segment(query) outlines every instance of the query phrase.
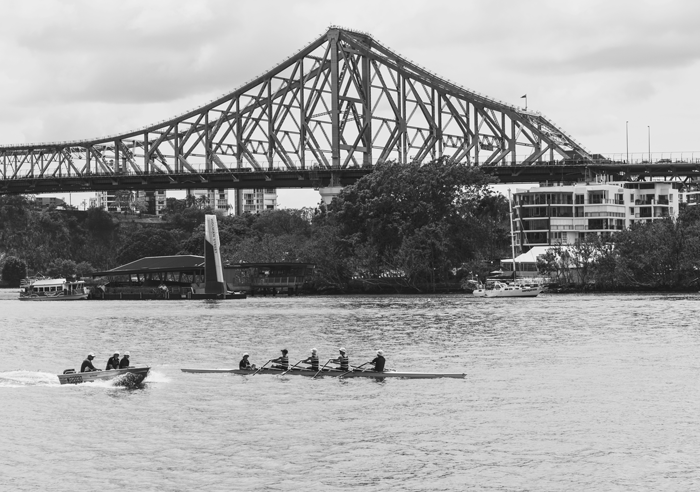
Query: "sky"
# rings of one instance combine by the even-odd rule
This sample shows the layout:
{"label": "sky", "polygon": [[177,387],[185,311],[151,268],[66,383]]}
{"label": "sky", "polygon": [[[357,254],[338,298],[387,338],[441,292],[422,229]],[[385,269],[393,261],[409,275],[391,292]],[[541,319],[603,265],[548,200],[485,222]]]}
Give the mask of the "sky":
{"label": "sky", "polygon": [[[611,154],[645,156],[650,145],[653,155],[699,153],[697,83],[700,78],[700,1],[588,0],[406,0],[335,2],[327,0],[240,1],[232,0],[4,0],[0,20],[0,144],[74,140],[120,133],[160,121],[200,106],[269,69],[335,25],[369,33],[383,45],[462,86],[512,104],[522,105],[526,93],[529,109],[541,112],[594,153]],[[279,201],[283,207],[314,206],[320,199],[314,190],[280,190]]]}

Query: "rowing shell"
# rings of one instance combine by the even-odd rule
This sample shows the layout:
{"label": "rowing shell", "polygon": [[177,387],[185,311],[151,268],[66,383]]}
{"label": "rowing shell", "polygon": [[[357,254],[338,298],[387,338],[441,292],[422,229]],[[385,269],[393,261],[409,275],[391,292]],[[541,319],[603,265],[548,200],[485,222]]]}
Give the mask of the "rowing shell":
{"label": "rowing shell", "polygon": [[[319,375],[325,376],[350,378],[355,377],[378,378],[402,378],[421,379],[444,378],[465,378],[465,373],[445,373],[411,372],[389,371],[386,372],[360,371],[347,372],[339,370],[323,370]],[[252,375],[256,370],[249,370],[231,369],[223,368],[219,369],[207,368],[182,368],[181,371],[187,373],[229,373],[243,375]],[[319,371],[295,368],[286,372],[285,375],[315,376]],[[285,370],[269,368],[262,368],[256,373],[261,374],[281,374]]]}

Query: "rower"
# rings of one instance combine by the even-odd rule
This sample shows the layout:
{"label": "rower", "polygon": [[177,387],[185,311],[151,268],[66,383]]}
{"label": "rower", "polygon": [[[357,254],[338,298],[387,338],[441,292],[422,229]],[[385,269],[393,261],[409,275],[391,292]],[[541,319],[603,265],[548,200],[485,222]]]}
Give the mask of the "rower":
{"label": "rower", "polygon": [[239,370],[252,370],[252,368],[251,364],[249,360],[249,355],[248,353],[244,353],[240,362],[239,363]]}
{"label": "rower", "polygon": [[96,368],[95,368],[92,362],[95,356],[94,353],[90,353],[87,357],[82,363],[80,372],[87,372],[100,371]]}
{"label": "rower", "polygon": [[120,353],[117,351],[115,351],[112,357],[108,359],[106,367],[105,371],[106,370],[114,370],[119,369],[120,363],[119,357]]}
{"label": "rower", "polygon": [[373,360],[368,363],[373,365],[373,372],[383,372],[385,367],[385,359],[383,355],[383,350],[379,349],[381,350],[377,350],[377,356]]}
{"label": "rower", "polygon": [[338,369],[344,371],[349,371],[349,359],[346,354],[346,349],[341,347],[339,350],[339,356],[335,359],[333,359],[329,362],[339,365]]}
{"label": "rower", "polygon": [[288,349],[281,349],[282,356],[271,360],[273,364],[272,368],[277,369],[288,370],[289,368]]}
{"label": "rower", "polygon": [[119,363],[119,367],[120,369],[127,368],[131,365],[129,359],[130,355],[129,351],[126,351],[123,356],[120,362]]}
{"label": "rower", "polygon": [[311,351],[311,355],[306,359],[300,362],[306,364],[310,364],[310,369],[316,371],[320,370],[319,369],[319,360],[316,348],[312,348]]}

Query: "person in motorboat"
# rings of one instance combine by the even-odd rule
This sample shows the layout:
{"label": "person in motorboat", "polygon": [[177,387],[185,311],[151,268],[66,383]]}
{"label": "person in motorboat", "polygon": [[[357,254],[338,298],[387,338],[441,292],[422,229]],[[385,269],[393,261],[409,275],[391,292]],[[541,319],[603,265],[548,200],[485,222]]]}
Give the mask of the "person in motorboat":
{"label": "person in motorboat", "polygon": [[104,370],[114,370],[119,369],[120,362],[119,358],[120,354],[118,351],[115,351],[113,355],[107,362],[106,369]]}
{"label": "person in motorboat", "polygon": [[88,372],[99,371],[99,369],[95,368],[92,362],[95,356],[94,353],[90,353],[82,363],[80,372]]}
{"label": "person in motorboat", "polygon": [[239,370],[254,370],[256,365],[252,365],[249,360],[249,355],[248,353],[244,353],[240,362],[239,363]]}
{"label": "person in motorboat", "polygon": [[312,348],[311,351],[311,355],[306,359],[300,362],[306,364],[310,364],[309,370],[310,369],[316,371],[320,370],[319,369],[319,360],[317,350],[316,348]]}
{"label": "person in motorboat", "polygon": [[289,370],[289,366],[288,349],[281,349],[282,356],[279,357],[270,361],[273,363],[272,368],[275,369]]}
{"label": "person in motorboat", "polygon": [[120,362],[118,367],[119,369],[128,368],[130,365],[130,361],[129,359],[130,355],[129,351],[126,351],[123,356]]}
{"label": "person in motorboat", "polygon": [[377,354],[375,358],[367,364],[371,364],[372,366],[371,370],[375,372],[383,372],[385,367],[385,362],[384,353],[382,349],[377,350]]}
{"label": "person in motorboat", "polygon": [[336,364],[340,367],[336,368],[343,371],[349,371],[349,359],[346,353],[346,349],[342,347],[339,350],[339,356],[335,359],[333,359],[329,362]]}

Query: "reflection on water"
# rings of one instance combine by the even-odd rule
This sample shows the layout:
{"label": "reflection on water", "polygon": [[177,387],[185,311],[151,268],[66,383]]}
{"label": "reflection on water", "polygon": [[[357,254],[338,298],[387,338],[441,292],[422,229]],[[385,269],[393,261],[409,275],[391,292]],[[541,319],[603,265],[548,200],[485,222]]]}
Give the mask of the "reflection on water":
{"label": "reflection on water", "polygon": [[[0,490],[69,490],[90,488],[144,490],[298,490],[304,487],[327,490],[590,490],[692,490],[700,478],[696,468],[700,419],[697,413],[700,334],[693,319],[699,296],[630,295],[544,296],[533,299],[476,299],[465,296],[419,296],[291,298],[255,298],[227,301],[127,301],[40,303],[1,300],[0,420],[4,456],[0,462]],[[466,380],[380,380],[181,373],[180,367],[235,367],[245,351],[258,366],[288,348],[292,362],[306,357],[312,347],[318,348],[322,360],[335,356],[340,345],[346,347],[354,366],[370,360],[379,347],[386,352],[389,366],[401,370],[467,372]],[[112,386],[109,382],[60,386],[55,375],[78,364],[92,350],[102,365],[114,350],[131,351],[133,364],[145,363],[155,367],[141,388],[133,390]]]}

